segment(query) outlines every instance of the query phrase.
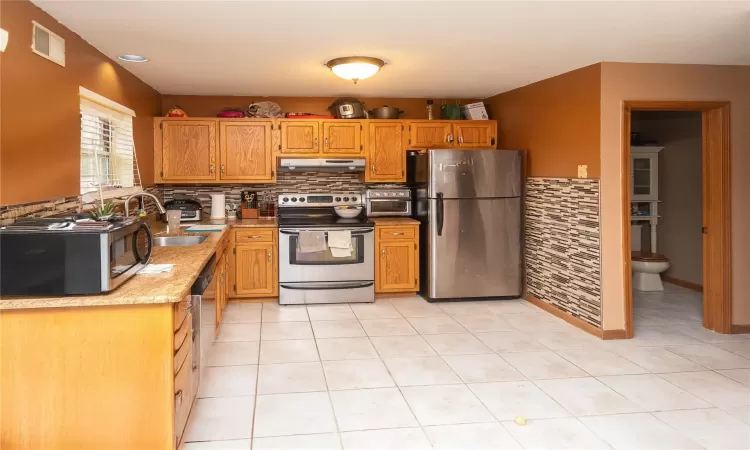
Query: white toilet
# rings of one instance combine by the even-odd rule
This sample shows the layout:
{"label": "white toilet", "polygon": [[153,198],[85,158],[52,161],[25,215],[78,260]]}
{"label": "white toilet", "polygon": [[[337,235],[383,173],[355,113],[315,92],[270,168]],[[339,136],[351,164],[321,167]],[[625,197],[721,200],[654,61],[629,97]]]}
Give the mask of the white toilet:
{"label": "white toilet", "polygon": [[[632,285],[633,289],[641,291],[662,291],[664,290],[660,275],[670,267],[669,259],[662,255],[655,253],[642,251],[641,233],[642,225],[631,225],[631,263],[633,276]],[[655,248],[655,241],[651,246]]]}

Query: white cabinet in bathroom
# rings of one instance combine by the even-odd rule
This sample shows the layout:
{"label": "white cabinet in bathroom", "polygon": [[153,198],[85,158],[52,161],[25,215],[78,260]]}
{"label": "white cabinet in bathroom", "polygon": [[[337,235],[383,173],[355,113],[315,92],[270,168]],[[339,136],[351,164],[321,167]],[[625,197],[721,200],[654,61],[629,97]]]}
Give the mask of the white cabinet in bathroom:
{"label": "white cabinet in bathroom", "polygon": [[658,160],[659,152],[665,147],[653,146],[631,146],[631,201],[654,201],[658,200]]}

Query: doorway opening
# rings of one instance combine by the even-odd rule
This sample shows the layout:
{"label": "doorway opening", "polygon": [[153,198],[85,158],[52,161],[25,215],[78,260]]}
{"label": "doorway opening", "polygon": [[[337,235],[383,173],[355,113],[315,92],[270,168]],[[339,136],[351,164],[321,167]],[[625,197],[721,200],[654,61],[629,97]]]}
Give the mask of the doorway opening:
{"label": "doorway opening", "polygon": [[[646,102],[624,102],[623,151],[623,252],[626,256],[624,266],[626,337],[634,337],[634,325],[663,325],[668,323],[707,328],[720,333],[731,333],[730,189],[729,184],[729,105],[725,102]],[[634,296],[638,314],[634,315]]]}

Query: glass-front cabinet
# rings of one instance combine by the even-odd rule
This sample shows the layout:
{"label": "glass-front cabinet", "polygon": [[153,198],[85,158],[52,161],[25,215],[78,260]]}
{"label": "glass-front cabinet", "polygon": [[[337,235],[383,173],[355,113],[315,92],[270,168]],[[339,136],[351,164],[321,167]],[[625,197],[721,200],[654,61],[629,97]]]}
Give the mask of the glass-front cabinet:
{"label": "glass-front cabinet", "polygon": [[636,201],[651,201],[658,200],[658,156],[663,147],[649,146],[633,146],[631,149],[631,200]]}

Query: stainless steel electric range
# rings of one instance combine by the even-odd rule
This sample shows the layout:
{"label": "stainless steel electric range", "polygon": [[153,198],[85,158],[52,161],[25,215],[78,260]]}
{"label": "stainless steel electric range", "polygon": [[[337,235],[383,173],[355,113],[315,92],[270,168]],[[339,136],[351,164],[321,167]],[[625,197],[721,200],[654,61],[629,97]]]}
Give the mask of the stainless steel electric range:
{"label": "stainless steel electric range", "polygon": [[[356,218],[346,219],[337,217],[334,206],[355,206],[364,207],[363,193],[355,192],[343,193],[281,194],[278,198],[279,244],[279,304],[345,303],[354,302],[374,302],[374,223],[368,220],[363,210]],[[328,247],[328,232],[346,229],[351,232],[352,246],[351,255],[342,257],[334,257]],[[300,233],[309,231],[323,232],[326,242],[326,249],[316,252],[302,252],[300,246]]]}

